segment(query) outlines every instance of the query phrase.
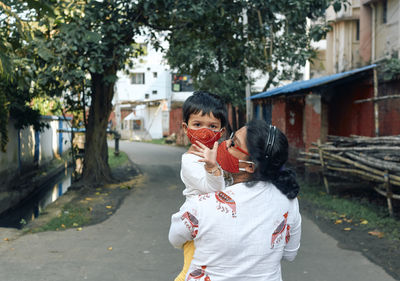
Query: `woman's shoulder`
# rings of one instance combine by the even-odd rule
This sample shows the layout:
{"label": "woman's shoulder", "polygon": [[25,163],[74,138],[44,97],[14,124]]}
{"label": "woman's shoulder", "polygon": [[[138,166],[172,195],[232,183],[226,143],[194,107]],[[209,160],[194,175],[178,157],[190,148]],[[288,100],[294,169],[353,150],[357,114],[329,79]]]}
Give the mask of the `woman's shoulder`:
{"label": "woman's shoulder", "polygon": [[297,201],[297,197],[293,199],[289,199],[286,194],[283,193],[277,186],[270,182],[264,181],[257,181],[259,182],[255,182],[250,185],[249,189],[255,189],[263,193],[267,196],[271,198],[272,200],[281,202],[282,204],[285,202],[290,205],[294,204],[298,204]]}

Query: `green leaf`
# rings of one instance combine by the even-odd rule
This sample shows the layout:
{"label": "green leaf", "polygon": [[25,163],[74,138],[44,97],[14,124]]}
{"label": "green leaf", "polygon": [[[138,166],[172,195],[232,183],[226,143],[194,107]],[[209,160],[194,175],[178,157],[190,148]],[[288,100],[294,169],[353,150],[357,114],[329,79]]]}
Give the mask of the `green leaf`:
{"label": "green leaf", "polygon": [[336,1],[333,3],[333,7],[335,12],[339,12],[340,11],[342,7],[342,3],[340,1]]}
{"label": "green leaf", "polygon": [[95,43],[98,43],[101,39],[101,35],[95,32],[89,31],[85,31],[85,35],[87,39],[87,41]]}
{"label": "green leaf", "polygon": [[103,80],[106,83],[115,83],[117,81],[118,77],[115,75],[108,75],[104,77]]}
{"label": "green leaf", "polygon": [[51,57],[52,58],[53,55],[50,50],[44,47],[39,47],[38,50],[38,54],[43,60],[48,61],[49,61]]}

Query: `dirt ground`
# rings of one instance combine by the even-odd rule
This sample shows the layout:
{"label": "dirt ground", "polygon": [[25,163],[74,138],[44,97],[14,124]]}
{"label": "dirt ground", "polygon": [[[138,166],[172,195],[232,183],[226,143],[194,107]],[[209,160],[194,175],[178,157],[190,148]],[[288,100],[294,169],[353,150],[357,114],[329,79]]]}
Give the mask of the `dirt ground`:
{"label": "dirt ground", "polygon": [[351,231],[345,231],[346,224],[335,224],[329,219],[322,217],[317,214],[317,208],[310,202],[300,198],[300,207],[303,215],[305,215],[314,221],[318,225],[322,232],[326,233],[336,239],[340,248],[362,252],[363,255],[376,264],[380,265],[389,274],[396,279],[400,281],[400,242],[384,238],[380,238],[371,235],[360,226],[357,226],[351,223]]}

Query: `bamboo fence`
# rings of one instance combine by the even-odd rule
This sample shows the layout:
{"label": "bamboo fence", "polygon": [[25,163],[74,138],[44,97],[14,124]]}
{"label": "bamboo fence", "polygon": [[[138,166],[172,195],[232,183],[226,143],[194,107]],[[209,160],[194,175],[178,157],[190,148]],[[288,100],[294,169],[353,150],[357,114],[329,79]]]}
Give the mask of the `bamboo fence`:
{"label": "bamboo fence", "polygon": [[375,184],[374,190],[379,194],[387,198],[388,210],[391,216],[393,214],[392,199],[400,200],[400,135],[396,136],[378,137],[350,136],[352,137],[328,136],[328,141],[322,144],[319,140],[309,149],[309,152],[302,152],[297,160],[308,165],[321,167],[324,183],[327,193],[330,193],[328,177],[331,182],[333,179],[350,180],[356,181],[362,179]]}

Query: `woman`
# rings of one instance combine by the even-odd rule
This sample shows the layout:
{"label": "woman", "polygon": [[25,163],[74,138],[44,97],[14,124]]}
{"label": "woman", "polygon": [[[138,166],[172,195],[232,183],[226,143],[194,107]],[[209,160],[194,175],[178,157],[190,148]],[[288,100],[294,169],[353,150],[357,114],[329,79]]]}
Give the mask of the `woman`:
{"label": "woman", "polygon": [[185,202],[180,211],[172,216],[169,238],[172,245],[180,249],[186,241],[194,240],[196,250],[185,280],[232,281],[259,281],[282,280],[280,261],[284,258],[291,261],[295,258],[300,245],[301,219],[297,198],[299,187],[292,172],[283,168],[288,156],[288,143],[284,134],[274,126],[270,126],[260,120],[253,120],[246,126],[237,131],[230,139],[221,143],[218,149],[217,160],[221,168],[232,175],[233,184],[222,191],[201,195]]}

